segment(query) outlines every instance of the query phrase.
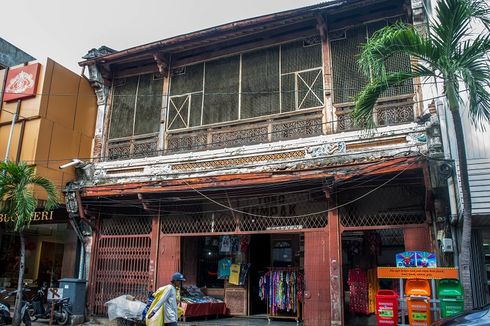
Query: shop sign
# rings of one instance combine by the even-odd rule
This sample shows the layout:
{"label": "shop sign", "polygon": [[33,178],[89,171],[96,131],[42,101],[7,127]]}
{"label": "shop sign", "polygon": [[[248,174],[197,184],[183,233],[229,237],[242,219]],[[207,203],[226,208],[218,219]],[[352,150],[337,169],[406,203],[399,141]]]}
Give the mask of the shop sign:
{"label": "shop sign", "polygon": [[[68,217],[66,211],[63,207],[62,209],[58,209],[49,211],[36,211],[31,215],[30,222],[32,224],[40,224],[61,223],[65,223]],[[8,223],[17,221],[17,216],[12,217],[5,214],[0,214],[0,223]]]}
{"label": "shop sign", "polygon": [[39,76],[40,66],[42,66],[39,63],[10,69],[7,76],[4,93],[4,101],[7,102],[13,101],[25,98],[32,97],[36,95],[37,85]]}
{"label": "shop sign", "polygon": [[47,300],[55,300],[63,298],[63,288],[49,288],[47,292]]}
{"label": "shop sign", "polygon": [[396,253],[396,267],[401,268],[418,267],[422,267],[433,268],[437,267],[436,257],[435,253],[428,252],[422,251],[410,251],[408,252]]}
{"label": "shop sign", "polygon": [[410,267],[406,268],[386,267],[377,267],[378,278],[393,279],[438,279],[451,278],[455,279],[459,278],[458,273],[458,269],[449,267],[425,268],[418,268]]}

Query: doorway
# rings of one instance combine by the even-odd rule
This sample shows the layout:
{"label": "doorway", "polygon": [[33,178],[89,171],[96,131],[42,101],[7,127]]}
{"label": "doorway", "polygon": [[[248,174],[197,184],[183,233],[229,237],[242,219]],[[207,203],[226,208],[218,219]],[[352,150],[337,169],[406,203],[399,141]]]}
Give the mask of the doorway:
{"label": "doorway", "polygon": [[403,229],[386,229],[384,230],[365,230],[344,232],[342,235],[342,261],[345,319],[345,324],[353,326],[377,325],[375,313],[375,295],[379,289],[389,289],[399,293],[399,285],[397,281],[382,279],[377,279],[377,267],[386,266],[395,267],[395,254],[405,251]]}
{"label": "doorway", "polygon": [[249,312],[250,315],[265,315],[267,312],[267,308],[266,303],[259,298],[259,279],[268,271],[267,267],[271,266],[271,257],[270,252],[271,236],[268,234],[257,234],[251,236],[249,251],[250,263],[251,263],[250,272],[250,289]]}

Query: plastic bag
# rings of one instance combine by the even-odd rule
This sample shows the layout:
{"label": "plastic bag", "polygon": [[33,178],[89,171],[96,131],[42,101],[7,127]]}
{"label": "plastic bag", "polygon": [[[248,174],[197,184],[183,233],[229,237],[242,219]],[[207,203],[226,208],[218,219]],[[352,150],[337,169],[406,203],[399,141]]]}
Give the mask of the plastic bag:
{"label": "plastic bag", "polygon": [[146,306],[146,304],[136,299],[130,295],[123,295],[109,301],[104,304],[107,306],[108,317],[110,321],[111,321],[117,318],[122,318],[132,320],[142,320],[142,313]]}

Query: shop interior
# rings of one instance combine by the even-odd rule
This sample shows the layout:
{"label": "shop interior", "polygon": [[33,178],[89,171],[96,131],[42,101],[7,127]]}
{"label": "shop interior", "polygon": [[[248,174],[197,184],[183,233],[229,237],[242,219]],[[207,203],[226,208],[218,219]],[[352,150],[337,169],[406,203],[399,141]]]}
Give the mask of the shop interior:
{"label": "shop interior", "polygon": [[[188,237],[182,237],[182,252],[183,272],[186,277],[186,281],[181,292],[181,299],[188,307],[197,303],[215,302],[222,303],[226,306],[226,313],[215,315],[228,316],[247,316],[253,318],[296,320],[301,320],[301,297],[296,294],[302,292],[304,256],[303,234],[292,233],[290,234],[265,234]],[[281,298],[271,297],[270,290],[271,281],[279,284],[277,293],[281,293]],[[191,313],[186,317],[203,317],[202,312],[197,312],[195,316]],[[211,308],[212,313],[217,312]],[[282,302],[278,304],[270,302]]]}
{"label": "shop interior", "polygon": [[[36,288],[45,282],[50,286],[57,286],[62,273],[63,257],[65,248],[64,244],[66,236],[67,227],[66,224],[50,224],[46,225],[32,225],[24,233],[26,240],[26,249],[25,282],[30,287]],[[18,272],[18,268],[20,253],[20,239],[18,235],[14,233],[6,231],[0,232],[0,261],[4,263],[0,265],[0,288],[13,288],[17,286]]]}
{"label": "shop interior", "polygon": [[376,273],[376,267],[395,267],[395,259],[396,253],[405,251],[404,244],[403,229],[385,229],[383,230],[373,230],[344,232],[342,236],[343,283],[344,295],[344,312],[346,325],[354,326],[369,325],[377,325],[375,313],[375,295],[379,289],[389,289],[399,292],[399,285],[398,280],[388,280],[378,279]]}

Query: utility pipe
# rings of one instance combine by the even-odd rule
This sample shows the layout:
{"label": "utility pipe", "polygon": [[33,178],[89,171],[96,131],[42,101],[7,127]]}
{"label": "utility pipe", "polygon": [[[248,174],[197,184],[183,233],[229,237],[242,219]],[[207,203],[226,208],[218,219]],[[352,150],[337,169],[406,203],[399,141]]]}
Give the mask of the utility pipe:
{"label": "utility pipe", "polygon": [[8,160],[11,143],[13,135],[13,133],[17,119],[20,109],[21,104],[21,100],[19,99],[17,102],[16,110],[13,116],[11,124],[10,131],[7,144],[6,150],[5,157],[4,161],[6,162]]}

